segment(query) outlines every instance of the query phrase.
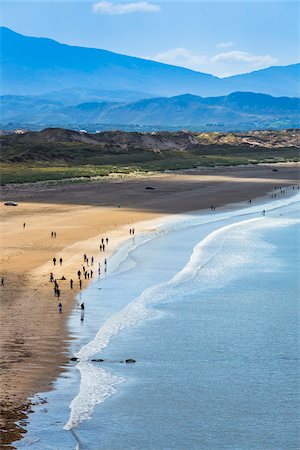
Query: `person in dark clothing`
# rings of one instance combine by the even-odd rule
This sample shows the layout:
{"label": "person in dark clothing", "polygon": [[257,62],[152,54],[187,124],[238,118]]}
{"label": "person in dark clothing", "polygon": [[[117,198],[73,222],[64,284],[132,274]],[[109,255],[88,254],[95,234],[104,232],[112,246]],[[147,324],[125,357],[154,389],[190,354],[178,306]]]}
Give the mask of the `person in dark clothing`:
{"label": "person in dark clothing", "polygon": [[82,288],[82,281],[80,278],[79,283],[79,287],[81,291]]}
{"label": "person in dark clothing", "polygon": [[84,310],[85,308],[84,303],[81,303],[80,308],[81,306],[81,310]]}
{"label": "person in dark clothing", "polygon": [[26,223],[23,223],[23,229],[25,229],[26,225]]}
{"label": "person in dark clothing", "polygon": [[58,305],[59,313],[62,313],[62,303],[59,303]]}
{"label": "person in dark clothing", "polygon": [[74,280],[70,279],[70,288],[73,289],[73,281]]}
{"label": "person in dark clothing", "polygon": [[4,279],[5,278],[1,277],[1,281],[0,285],[4,287]]}
{"label": "person in dark clothing", "polygon": [[63,260],[61,257],[59,261],[61,266],[62,266]]}
{"label": "person in dark clothing", "polygon": [[79,280],[81,276],[81,271],[79,269],[77,273],[78,275]]}
{"label": "person in dark clothing", "polygon": [[110,239],[106,238],[106,244],[108,244],[109,240]]}
{"label": "person in dark clothing", "polygon": [[54,256],[53,261],[54,267],[56,264],[56,258]]}
{"label": "person in dark clothing", "polygon": [[91,270],[90,273],[90,277],[93,278],[93,270]]}

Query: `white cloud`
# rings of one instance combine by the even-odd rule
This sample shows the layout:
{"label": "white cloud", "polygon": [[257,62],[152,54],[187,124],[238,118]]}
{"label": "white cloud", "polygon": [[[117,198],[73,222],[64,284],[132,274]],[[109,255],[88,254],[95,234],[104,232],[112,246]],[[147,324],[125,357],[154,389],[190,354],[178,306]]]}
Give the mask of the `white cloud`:
{"label": "white cloud", "polygon": [[92,8],[94,13],[104,14],[109,15],[120,15],[137,12],[156,12],[160,10],[160,6],[156,4],[149,3],[144,1],[140,2],[124,3],[114,3],[106,1],[101,1],[103,2],[94,3]]}
{"label": "white cloud", "polygon": [[195,70],[199,70],[201,65],[208,61],[206,55],[198,55],[193,53],[187,49],[183,48],[174,48],[176,49],[171,49],[153,56],[144,57],[147,59],[150,59],[156,61],[178,66],[185,67]]}
{"label": "white cloud", "polygon": [[219,48],[227,48],[233,46],[233,42],[229,41],[230,42],[222,42],[218,43],[216,47]]}
{"label": "white cloud", "polygon": [[193,70],[206,73],[213,74],[220,77],[230,76],[241,73],[246,73],[252,70],[256,70],[271,66],[278,62],[277,58],[270,55],[254,55],[244,51],[237,50],[225,52],[210,56],[202,54],[193,53],[193,52],[185,48],[178,47],[174,49],[170,49],[164,52],[159,53],[153,56],[140,56],[143,58],[177,66],[184,67]]}
{"label": "white cloud", "polygon": [[247,52],[236,50],[233,51],[220,53],[216,55],[212,58],[212,62],[216,63],[227,64],[237,64],[248,65],[256,68],[273,65],[279,60],[270,55],[253,55]]}

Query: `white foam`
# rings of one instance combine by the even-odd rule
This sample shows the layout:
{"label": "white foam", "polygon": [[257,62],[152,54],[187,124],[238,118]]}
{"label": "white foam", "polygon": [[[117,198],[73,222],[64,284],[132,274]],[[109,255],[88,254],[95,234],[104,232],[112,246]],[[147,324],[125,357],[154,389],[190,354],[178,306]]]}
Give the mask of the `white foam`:
{"label": "white foam", "polygon": [[73,399],[70,406],[71,412],[68,422],[64,427],[64,429],[69,430],[73,428],[81,422],[89,419],[92,412],[95,406],[105,401],[109,397],[113,395],[116,391],[116,385],[123,381],[123,378],[114,375],[106,371],[102,368],[100,368],[87,361],[82,361],[77,364],[77,369],[79,370],[81,378],[79,394]]}
{"label": "white foam", "polygon": [[[116,392],[115,386],[124,380],[94,366],[90,361],[93,356],[100,353],[109,343],[114,336],[124,329],[134,325],[138,322],[147,318],[152,313],[148,306],[156,303],[171,300],[174,292],[173,288],[191,281],[198,273],[202,278],[202,286],[204,290],[216,280],[220,283],[221,278],[226,279],[225,275],[230,278],[234,277],[236,273],[234,269],[248,262],[259,252],[263,254],[272,251],[273,246],[257,238],[257,231],[270,227],[287,226],[293,223],[299,223],[299,220],[294,219],[259,217],[224,226],[210,234],[195,246],[186,266],[167,282],[160,283],[147,289],[138,297],[131,301],[128,305],[108,319],[99,330],[94,339],[80,349],[76,356],[81,360],[77,365],[81,378],[79,394],[74,398],[70,405],[71,413],[65,428],[69,430],[90,417],[95,406]],[[281,202],[281,206],[293,203],[289,198]],[[234,257],[225,258],[230,249],[232,255],[232,249],[235,249]],[[129,247],[123,256],[129,252]],[[184,225],[175,224],[175,227]]]}

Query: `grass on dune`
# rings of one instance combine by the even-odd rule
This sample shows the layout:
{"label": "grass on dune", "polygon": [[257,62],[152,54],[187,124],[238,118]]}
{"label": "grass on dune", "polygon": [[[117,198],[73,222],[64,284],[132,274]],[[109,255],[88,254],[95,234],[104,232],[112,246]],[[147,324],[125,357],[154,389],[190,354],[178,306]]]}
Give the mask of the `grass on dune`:
{"label": "grass on dune", "polygon": [[260,149],[259,151],[249,150],[240,152],[235,149],[231,153],[227,148],[225,154],[213,154],[199,155],[189,152],[169,152],[167,156],[148,160],[143,157],[138,161],[134,161],[133,155],[125,155],[118,164],[118,158],[114,155],[112,164],[100,163],[87,164],[80,161],[69,163],[62,161],[40,161],[16,162],[2,163],[0,171],[1,181],[2,185],[13,183],[22,183],[53,180],[61,180],[74,178],[79,180],[105,176],[114,173],[127,174],[131,172],[144,172],[170,170],[192,168],[199,166],[213,167],[214,166],[229,166],[234,165],[294,161],[299,161],[299,149],[288,148],[282,150]]}

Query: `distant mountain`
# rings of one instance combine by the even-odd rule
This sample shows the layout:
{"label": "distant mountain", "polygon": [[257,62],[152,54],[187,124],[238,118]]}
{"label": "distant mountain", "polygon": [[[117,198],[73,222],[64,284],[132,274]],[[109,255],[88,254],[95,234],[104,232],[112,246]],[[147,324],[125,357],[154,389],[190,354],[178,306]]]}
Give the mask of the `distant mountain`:
{"label": "distant mountain", "polygon": [[214,76],[178,67],[133,57],[118,54],[103,50],[65,45],[50,39],[23,36],[4,27],[0,27],[1,49],[1,94],[26,95],[47,95],[50,101],[62,101],[65,106],[79,102],[106,100],[113,101],[131,101],[141,98],[162,96],[166,97],[189,93],[206,97],[225,95],[235,91],[259,92],[275,96],[286,96],[295,97],[299,95],[300,64],[283,67],[273,67],[243,75],[221,79]]}
{"label": "distant mountain", "polygon": [[213,82],[215,77],[185,69],[138,58],[121,55],[103,50],[65,45],[50,39],[23,36],[1,26],[0,35],[2,44],[1,53],[2,79],[2,94],[40,94],[56,90],[82,88],[113,90],[137,90],[157,95],[171,95],[182,92],[184,86],[188,86],[192,92],[205,91]]}
{"label": "distant mountain", "polygon": [[120,124],[117,128],[124,129],[124,126],[141,127],[147,127],[171,129],[176,128],[191,128],[199,130],[243,130],[263,128],[291,128],[299,126],[300,98],[274,97],[268,95],[243,92],[236,92],[225,96],[205,98],[188,94],[169,98],[163,97],[139,100],[134,102],[84,102],[77,105],[66,106],[57,101],[49,101],[42,98],[31,97],[3,96],[0,101],[3,107],[1,120],[2,125],[9,122],[24,124],[39,124],[45,126],[77,125],[78,129],[90,124],[102,124],[116,128],[114,124]]}

